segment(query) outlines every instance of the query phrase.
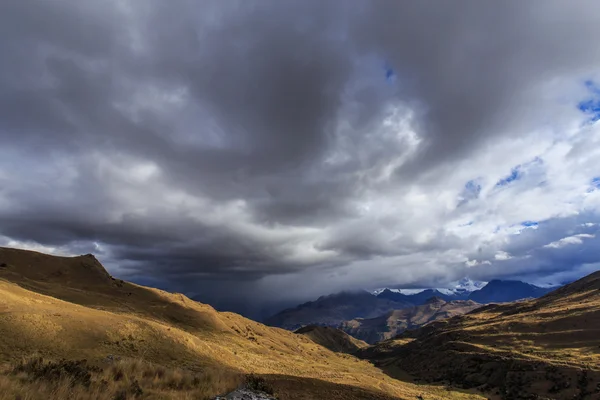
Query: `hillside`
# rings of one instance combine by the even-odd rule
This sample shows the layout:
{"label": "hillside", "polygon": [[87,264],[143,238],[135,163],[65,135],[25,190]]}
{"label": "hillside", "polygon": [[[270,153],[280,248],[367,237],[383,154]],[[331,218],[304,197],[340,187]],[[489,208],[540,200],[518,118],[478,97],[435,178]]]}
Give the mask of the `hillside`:
{"label": "hillside", "polygon": [[399,310],[394,310],[376,318],[366,319],[355,319],[345,322],[340,325],[341,330],[356,338],[372,344],[376,342],[394,337],[406,330],[417,328],[430,322],[464,314],[482,306],[474,301],[463,301],[459,300],[447,302],[438,297],[433,297],[423,305]]}
{"label": "hillside", "polygon": [[422,381],[431,382],[449,382],[467,388],[478,388],[490,395],[497,395],[504,399],[600,399],[600,271],[537,299],[517,303],[485,306],[465,315],[433,323],[413,331],[407,331],[395,338],[360,351],[359,356],[372,361],[393,375],[399,371],[409,372]]}
{"label": "hillside", "polygon": [[[424,394],[430,399],[462,399],[478,397],[431,386],[422,386],[391,379],[369,363],[348,355],[335,353],[302,336],[280,329],[267,327],[232,313],[221,313],[206,305],[195,302],[180,294],[174,294],[113,279],[93,256],[58,257],[20,250],[0,248],[0,390],[7,399],[24,392],[31,399],[93,398],[115,399],[110,388],[125,385],[127,392],[142,398],[209,398],[236,387],[245,374],[254,373],[270,385],[279,399],[387,399],[412,398]],[[64,384],[63,377],[68,372],[82,379],[82,385]],[[43,356],[46,362],[33,361],[21,366],[20,359],[34,355]],[[39,380],[45,376],[55,377],[49,382]],[[106,359],[123,361],[106,364]],[[53,362],[64,357],[67,361]]]}
{"label": "hillside", "polygon": [[296,334],[304,335],[316,343],[332,351],[351,354],[362,348],[368,347],[368,344],[361,340],[359,340],[338,329],[331,327],[326,327],[314,325],[310,325],[301,328],[295,331]]}
{"label": "hillside", "polygon": [[343,292],[326,296],[322,296],[315,301],[305,303],[293,308],[287,309],[265,320],[265,324],[291,330],[295,330],[307,325],[317,325],[336,326],[343,322],[357,317],[366,318],[372,318],[383,314],[391,310],[413,306],[413,304],[403,301],[394,301],[375,296],[365,291],[358,292]]}

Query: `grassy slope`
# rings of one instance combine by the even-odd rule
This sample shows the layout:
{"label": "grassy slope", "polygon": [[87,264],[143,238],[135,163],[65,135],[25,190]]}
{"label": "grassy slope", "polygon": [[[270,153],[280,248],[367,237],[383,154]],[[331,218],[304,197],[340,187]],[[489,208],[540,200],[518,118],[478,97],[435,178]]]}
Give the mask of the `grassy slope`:
{"label": "grassy slope", "polygon": [[600,399],[600,271],[538,299],[519,303],[487,306],[465,315],[442,322],[436,322],[417,330],[399,336],[404,339],[387,341],[364,351],[362,356],[390,369],[406,370],[427,381],[449,380],[467,387],[482,387],[505,398],[525,398],[529,393],[552,399]]}
{"label": "grassy slope", "polygon": [[350,354],[355,352],[360,349],[368,346],[368,344],[351,336],[336,328],[311,325],[295,330],[295,333],[307,337],[314,342],[335,352],[349,353]]}
{"label": "grassy slope", "polygon": [[180,294],[173,294],[112,279],[92,256],[70,258],[56,257],[33,252],[0,248],[0,361],[9,362],[35,352],[49,358],[101,360],[110,354],[144,360],[167,367],[196,371],[211,368],[243,373],[254,373],[266,376],[281,399],[322,398],[326,393],[329,399],[414,398],[424,392],[428,399],[475,398],[465,394],[445,391],[435,387],[414,385],[391,379],[367,362],[348,355],[331,352],[308,339],[284,330],[265,326],[232,313],[221,313],[206,305],[195,302]]}

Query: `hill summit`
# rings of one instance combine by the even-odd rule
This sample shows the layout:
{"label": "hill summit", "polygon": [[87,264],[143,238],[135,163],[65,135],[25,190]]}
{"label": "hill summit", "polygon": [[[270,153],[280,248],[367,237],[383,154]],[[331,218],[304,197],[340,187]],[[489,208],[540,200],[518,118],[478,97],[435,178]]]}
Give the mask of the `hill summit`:
{"label": "hill summit", "polygon": [[56,283],[67,286],[84,288],[93,286],[112,285],[114,280],[94,255],[90,254],[73,257],[61,257],[36,252],[0,247],[0,266],[3,274],[9,275],[15,280],[23,281],[27,280],[51,283]]}

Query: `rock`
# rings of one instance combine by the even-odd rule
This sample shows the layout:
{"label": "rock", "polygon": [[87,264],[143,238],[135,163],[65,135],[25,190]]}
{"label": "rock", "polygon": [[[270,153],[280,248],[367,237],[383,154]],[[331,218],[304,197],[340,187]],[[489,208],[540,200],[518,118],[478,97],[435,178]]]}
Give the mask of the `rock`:
{"label": "rock", "polygon": [[111,363],[116,362],[121,360],[121,357],[112,355],[113,354],[109,354],[105,359],[106,362]]}
{"label": "rock", "polygon": [[213,400],[277,400],[276,398],[269,395],[263,392],[255,391],[248,389],[239,389],[235,391],[228,394],[224,396],[218,396]]}

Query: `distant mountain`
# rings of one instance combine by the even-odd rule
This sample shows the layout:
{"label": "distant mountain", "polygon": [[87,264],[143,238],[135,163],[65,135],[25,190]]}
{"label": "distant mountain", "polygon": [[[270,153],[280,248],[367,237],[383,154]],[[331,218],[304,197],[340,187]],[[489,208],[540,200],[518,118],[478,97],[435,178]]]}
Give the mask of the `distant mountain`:
{"label": "distant mountain", "polygon": [[412,301],[421,304],[432,296],[438,296],[448,300],[462,300],[467,299],[469,294],[484,287],[488,282],[474,281],[468,278],[464,278],[455,282],[446,288],[407,289],[399,288],[382,288],[372,291],[373,294],[379,296],[385,292],[386,292],[385,297],[390,298],[403,298],[400,296],[396,296],[389,294],[392,293],[415,297],[409,297],[407,301]]}
{"label": "distant mountain", "polygon": [[482,306],[482,305],[470,300],[466,300],[446,301],[439,297],[432,297],[425,304],[410,308],[398,310],[394,310],[376,318],[366,319],[355,319],[342,323],[339,328],[343,331],[356,338],[371,344],[384,340],[392,338],[408,329],[413,329],[434,321],[464,314]]}
{"label": "distant mountain", "polygon": [[[473,292],[480,289],[484,287],[488,282],[478,281],[474,281],[468,278],[463,278],[455,283],[453,288],[449,290],[455,293],[453,294],[461,295]],[[440,290],[442,289],[437,289]]]}
{"label": "distant mountain", "polygon": [[351,336],[339,329],[331,327],[326,327],[314,325],[309,325],[296,330],[294,333],[305,336],[314,342],[334,352],[347,353],[351,354],[362,348],[367,347],[368,344]]}
{"label": "distant mountain", "polygon": [[461,300],[466,300],[470,293],[460,294],[446,294],[441,292],[437,289],[428,289],[412,294],[406,294],[399,292],[395,292],[388,289],[386,289],[378,294],[377,297],[386,299],[397,302],[401,301],[417,305],[423,304],[433,297],[437,297],[443,299],[444,301]]}
{"label": "distant mountain", "polygon": [[359,318],[367,319],[380,317],[393,310],[399,310],[425,304],[431,297],[437,297],[447,302],[471,300],[477,303],[485,304],[493,302],[507,302],[529,298],[538,298],[553,289],[539,287],[519,281],[511,281],[493,280],[488,283],[473,281],[466,278],[457,282],[449,288],[421,289],[379,289],[370,293],[366,291],[352,292],[344,292],[320,297],[315,301],[305,303],[293,308],[286,309],[264,320],[265,324],[284,328],[290,330],[294,330],[306,325],[337,326],[343,322]]}
{"label": "distant mountain", "polygon": [[519,281],[509,280],[492,280],[486,285],[484,287],[469,294],[468,299],[481,303],[509,302],[529,298],[538,298],[557,288],[544,288]]}
{"label": "distant mountain", "polygon": [[337,326],[342,322],[356,318],[373,318],[395,309],[399,309],[414,306],[414,304],[403,300],[392,300],[375,296],[365,291],[358,292],[344,292],[320,297],[315,301],[308,302],[293,308],[287,309],[264,320],[267,325],[279,327],[291,330],[295,330],[307,325]]}

